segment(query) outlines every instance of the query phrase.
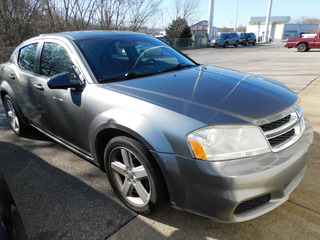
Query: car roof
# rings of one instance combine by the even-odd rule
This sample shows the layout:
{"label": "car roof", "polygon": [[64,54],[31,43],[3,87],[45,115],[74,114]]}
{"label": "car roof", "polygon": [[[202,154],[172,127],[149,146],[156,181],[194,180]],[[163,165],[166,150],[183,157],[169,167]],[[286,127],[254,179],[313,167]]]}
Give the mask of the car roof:
{"label": "car roof", "polygon": [[78,40],[83,39],[101,37],[106,36],[125,35],[147,35],[145,34],[140,33],[125,31],[108,31],[98,30],[94,30],[92,31],[78,31],[64,32],[48,34],[41,34],[40,37],[62,37],[74,40]]}

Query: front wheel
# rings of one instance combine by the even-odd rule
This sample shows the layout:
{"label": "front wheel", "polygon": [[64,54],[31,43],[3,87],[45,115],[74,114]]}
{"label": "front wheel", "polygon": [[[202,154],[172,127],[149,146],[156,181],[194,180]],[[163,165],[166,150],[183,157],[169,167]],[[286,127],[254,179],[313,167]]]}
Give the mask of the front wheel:
{"label": "front wheel", "polygon": [[303,52],[307,51],[308,48],[306,43],[302,43],[298,44],[297,48],[299,52]]}
{"label": "front wheel", "polygon": [[24,134],[28,132],[28,126],[23,123],[12,101],[8,95],[6,95],[3,100],[3,102],[7,118],[14,133],[18,135],[19,136],[23,136]]}
{"label": "front wheel", "polygon": [[254,40],[252,44],[254,46],[256,46],[256,40]]}
{"label": "front wheel", "polygon": [[155,211],[164,203],[166,192],[164,181],[159,169],[150,153],[143,144],[129,137],[120,136],[111,139],[105,148],[104,155],[104,162],[108,178],[113,189],[122,202],[128,207],[139,214],[149,214]]}
{"label": "front wheel", "polygon": [[224,43],[223,47],[226,48],[228,47],[228,42],[227,41],[225,42]]}
{"label": "front wheel", "polygon": [[239,46],[239,42],[237,41],[236,41],[234,46],[237,47]]}

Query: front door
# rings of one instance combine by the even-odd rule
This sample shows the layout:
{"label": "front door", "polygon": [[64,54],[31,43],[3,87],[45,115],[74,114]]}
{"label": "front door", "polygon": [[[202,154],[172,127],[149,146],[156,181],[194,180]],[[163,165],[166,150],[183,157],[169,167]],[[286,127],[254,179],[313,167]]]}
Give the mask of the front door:
{"label": "front door", "polygon": [[[44,96],[48,102],[47,115],[46,119],[54,135],[64,141],[87,152],[88,150],[85,114],[83,105],[85,101],[86,89],[82,91],[74,89],[48,89],[48,93]],[[45,42],[43,48],[40,60],[40,72],[41,78],[47,82],[54,75],[64,72],[69,72],[70,80],[76,77],[69,68],[74,64],[70,56],[71,52],[66,50],[67,48],[56,42]]]}

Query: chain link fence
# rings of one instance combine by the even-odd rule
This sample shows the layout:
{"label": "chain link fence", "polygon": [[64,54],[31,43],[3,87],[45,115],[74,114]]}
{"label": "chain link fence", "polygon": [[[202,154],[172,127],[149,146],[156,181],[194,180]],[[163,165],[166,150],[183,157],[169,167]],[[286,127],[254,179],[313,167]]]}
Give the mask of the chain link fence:
{"label": "chain link fence", "polygon": [[208,41],[207,36],[195,35],[190,38],[165,38],[165,42],[166,41],[172,46],[176,48],[181,50],[186,49],[196,48],[207,47],[208,45]]}
{"label": "chain link fence", "polygon": [[0,50],[0,64],[8,61],[11,55],[15,48],[16,47],[1,47]]}

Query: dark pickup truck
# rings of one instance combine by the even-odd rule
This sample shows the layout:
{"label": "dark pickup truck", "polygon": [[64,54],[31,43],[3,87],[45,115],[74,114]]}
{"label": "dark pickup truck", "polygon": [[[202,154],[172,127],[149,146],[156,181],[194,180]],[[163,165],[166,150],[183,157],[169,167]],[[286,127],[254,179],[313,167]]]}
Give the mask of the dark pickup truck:
{"label": "dark pickup truck", "polygon": [[319,30],[315,36],[316,37],[307,37],[297,38],[287,39],[287,41],[285,47],[289,48],[293,48],[295,47],[297,48],[299,52],[303,52],[308,51],[312,48],[320,48],[320,32]]}

